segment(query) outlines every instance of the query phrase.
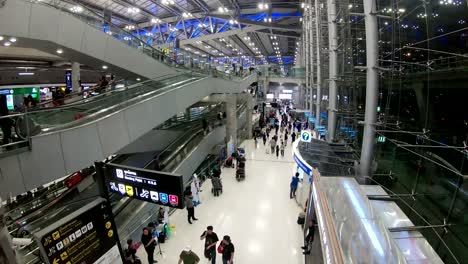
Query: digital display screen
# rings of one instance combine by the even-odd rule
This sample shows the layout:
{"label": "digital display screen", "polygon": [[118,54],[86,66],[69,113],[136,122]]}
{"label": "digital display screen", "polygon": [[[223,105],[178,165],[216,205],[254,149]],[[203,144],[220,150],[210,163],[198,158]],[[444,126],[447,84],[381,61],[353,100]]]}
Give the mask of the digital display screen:
{"label": "digital display screen", "polygon": [[7,102],[7,106],[8,110],[14,110],[14,99],[12,94],[8,94],[7,96],[6,94]]}
{"label": "digital display screen", "polygon": [[55,264],[80,264],[85,263],[89,264],[106,263],[112,263],[121,264],[122,260],[117,246],[114,232],[115,228],[111,222],[111,208],[108,207],[104,199],[98,199],[63,218],[39,232],[35,235],[42,253],[45,257],[46,263]]}
{"label": "digital display screen", "polygon": [[71,89],[72,87],[72,72],[70,71],[66,71],[65,76],[66,83],[66,87],[67,89]]}
{"label": "digital display screen", "polygon": [[115,193],[132,198],[171,207],[182,209],[184,208],[183,183],[183,176],[174,174],[131,167],[114,164],[105,164],[105,173],[106,185],[109,191]]}

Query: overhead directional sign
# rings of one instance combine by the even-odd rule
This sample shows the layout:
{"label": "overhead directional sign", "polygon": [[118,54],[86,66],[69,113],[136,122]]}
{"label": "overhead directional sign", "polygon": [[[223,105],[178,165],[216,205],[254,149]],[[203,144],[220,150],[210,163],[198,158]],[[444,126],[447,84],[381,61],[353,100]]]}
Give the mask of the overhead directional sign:
{"label": "overhead directional sign", "polygon": [[108,191],[132,198],[171,207],[182,209],[184,208],[183,183],[183,176],[174,174],[132,167],[111,163],[107,163],[104,167],[106,184]]}
{"label": "overhead directional sign", "polygon": [[115,228],[111,223],[111,211],[104,199],[100,198],[89,203],[49,226],[37,232],[35,236],[37,242],[44,260],[48,264],[82,264],[111,263],[122,264],[122,258],[121,258],[114,232]]}
{"label": "overhead directional sign", "polygon": [[305,130],[301,132],[301,141],[307,142],[311,142],[312,140],[312,135],[310,131],[307,131]]}

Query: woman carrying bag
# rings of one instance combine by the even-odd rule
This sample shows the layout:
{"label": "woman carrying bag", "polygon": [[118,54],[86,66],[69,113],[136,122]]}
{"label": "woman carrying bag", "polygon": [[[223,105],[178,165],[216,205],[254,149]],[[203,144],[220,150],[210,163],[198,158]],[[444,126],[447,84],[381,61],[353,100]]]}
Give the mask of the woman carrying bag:
{"label": "woman carrying bag", "polygon": [[231,241],[230,237],[227,235],[225,235],[222,240],[217,249],[218,253],[222,254],[222,256],[223,264],[233,264],[234,253],[235,251],[234,246]]}

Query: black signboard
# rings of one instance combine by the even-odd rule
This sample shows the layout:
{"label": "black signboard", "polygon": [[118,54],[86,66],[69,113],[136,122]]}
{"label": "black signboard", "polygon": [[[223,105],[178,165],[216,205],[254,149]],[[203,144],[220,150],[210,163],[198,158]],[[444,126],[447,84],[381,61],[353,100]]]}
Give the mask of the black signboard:
{"label": "black signboard", "polygon": [[109,163],[104,166],[106,185],[109,191],[115,193],[132,198],[158,204],[182,209],[184,208],[183,191],[183,176],[174,174],[131,167]]}
{"label": "black signboard", "polygon": [[35,234],[36,239],[40,248],[42,254],[47,264],[85,264],[112,263],[121,264],[122,260],[119,251],[115,237],[115,227],[112,226],[111,215],[111,211],[108,207],[104,199],[100,198],[88,204],[48,227],[43,229]]}

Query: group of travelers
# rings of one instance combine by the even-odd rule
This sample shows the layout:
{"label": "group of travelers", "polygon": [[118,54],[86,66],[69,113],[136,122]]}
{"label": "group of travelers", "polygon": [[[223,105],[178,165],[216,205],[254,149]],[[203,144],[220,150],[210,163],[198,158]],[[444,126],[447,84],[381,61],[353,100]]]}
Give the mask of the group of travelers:
{"label": "group of travelers", "polygon": [[[208,226],[204,232],[200,235],[200,240],[204,240],[204,257],[212,264],[216,264],[217,253],[221,255],[223,264],[233,264],[235,248],[229,235],[224,235],[222,240],[220,242],[217,235],[213,230],[213,226]],[[157,263],[158,261],[154,259],[154,253],[157,245],[160,240],[161,234],[156,231],[156,227],[155,223],[149,223],[148,226],[143,228],[143,232],[141,238],[141,246],[143,246],[147,255],[148,264]],[[141,260],[136,255],[138,246],[134,242],[132,239],[127,239],[127,246],[124,251],[126,262],[125,264],[142,264]],[[196,264],[200,262],[200,257],[192,250],[191,246],[186,246],[179,255],[179,264]],[[165,224],[162,222],[158,222],[157,224]]]}
{"label": "group of travelers", "polygon": [[[293,125],[289,119],[287,112],[279,109],[279,113],[281,117],[281,122],[274,111],[270,115],[267,119],[266,125],[262,127],[260,131],[254,134],[255,145],[257,146],[258,138],[262,138],[264,146],[266,146],[268,141],[269,148],[266,148],[266,153],[276,155],[277,159],[281,154],[281,157],[284,157],[285,149],[288,143],[289,137],[290,135],[291,139],[291,143],[295,142],[297,135],[294,128],[293,130]],[[274,135],[270,138],[270,134]]]}

